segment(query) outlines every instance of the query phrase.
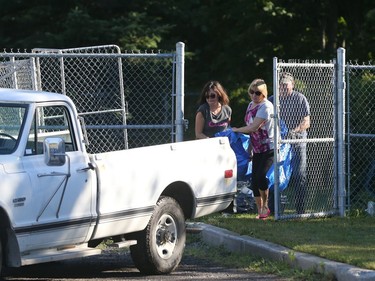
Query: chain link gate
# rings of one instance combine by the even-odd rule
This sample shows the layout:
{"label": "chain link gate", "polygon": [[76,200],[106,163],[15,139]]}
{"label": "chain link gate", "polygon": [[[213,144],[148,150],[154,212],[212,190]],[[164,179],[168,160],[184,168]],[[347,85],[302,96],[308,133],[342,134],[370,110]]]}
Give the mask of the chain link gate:
{"label": "chain link gate", "polygon": [[[345,63],[345,49],[339,48],[337,54],[337,62],[328,64],[303,62],[278,62],[274,59],[274,92],[276,97],[275,116],[279,118],[279,98],[278,83],[281,73],[288,72],[294,75],[297,89],[305,95],[310,103],[311,113],[311,126],[309,130],[307,139],[297,140],[286,138],[280,140],[278,144],[302,142],[306,143],[307,157],[307,168],[308,182],[304,198],[305,210],[304,214],[297,214],[295,203],[302,199],[296,195],[300,183],[291,180],[287,189],[275,193],[275,219],[282,219],[300,217],[315,217],[333,214],[345,215],[345,211],[374,214],[375,187],[375,112],[372,108],[375,103],[375,65]],[[278,190],[277,182],[275,179],[275,190]],[[274,162],[279,162],[276,156]]]}
{"label": "chain link gate", "polygon": [[69,49],[33,49],[32,53],[11,52],[0,53],[0,87],[7,88],[30,89],[61,93],[70,97],[76,105],[79,115],[83,117],[87,131],[89,144],[87,148],[89,153],[96,153],[173,142],[182,140],[183,128],[185,124],[183,117],[183,87],[184,47],[183,43],[176,43],[176,53],[121,53],[119,47],[111,45]]}
{"label": "chain link gate", "polygon": [[348,159],[347,168],[347,181],[348,205],[351,211],[368,212],[374,214],[374,210],[371,211],[371,202],[375,202],[375,113],[374,109],[375,99],[375,65],[367,64],[360,65],[356,63],[348,63],[346,67],[347,101],[347,148]]}
{"label": "chain link gate", "polygon": [[[302,93],[307,99],[310,106],[310,127],[307,131],[307,137],[294,137],[290,134],[284,135],[279,141],[279,147],[283,144],[290,144],[292,153],[291,164],[293,172],[288,185],[284,190],[280,191],[276,179],[275,182],[275,193],[271,192],[270,201],[275,197],[275,219],[285,219],[299,217],[317,217],[337,213],[337,199],[335,165],[335,88],[336,82],[335,67],[334,63],[292,62],[279,62],[275,57],[274,62],[274,94],[275,116],[279,124],[284,121],[280,116],[280,112],[284,111],[291,116],[298,114],[297,107],[280,105],[279,83],[282,73],[290,73],[294,78],[294,90]],[[306,150],[306,164],[302,160],[297,164],[297,150]],[[303,169],[305,165],[306,179],[306,184],[304,185]],[[279,162],[279,155],[275,153],[275,163]],[[300,175],[296,177],[296,171],[302,168]],[[279,178],[277,169],[275,169],[275,178]]]}

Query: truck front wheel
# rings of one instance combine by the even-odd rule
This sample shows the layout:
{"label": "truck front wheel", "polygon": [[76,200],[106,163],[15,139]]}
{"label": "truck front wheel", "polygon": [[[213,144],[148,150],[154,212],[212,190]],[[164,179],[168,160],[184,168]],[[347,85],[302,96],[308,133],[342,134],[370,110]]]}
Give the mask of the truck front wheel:
{"label": "truck front wheel", "polygon": [[1,279],[2,268],[3,260],[2,245],[1,236],[0,239],[0,277]]}
{"label": "truck front wheel", "polygon": [[161,197],[157,203],[152,216],[145,230],[133,234],[131,238],[137,240],[137,244],[130,247],[131,255],[134,263],[141,273],[148,274],[167,274],[173,271],[179,264],[182,258],[185,245],[186,237],[185,218],[180,206],[172,197]]}

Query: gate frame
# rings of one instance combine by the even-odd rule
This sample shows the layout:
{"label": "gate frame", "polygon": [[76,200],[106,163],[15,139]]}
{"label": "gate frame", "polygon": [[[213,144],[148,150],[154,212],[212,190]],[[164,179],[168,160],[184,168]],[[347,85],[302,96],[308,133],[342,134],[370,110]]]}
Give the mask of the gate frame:
{"label": "gate frame", "polygon": [[[65,89],[64,72],[64,58],[87,58],[92,57],[103,58],[110,57],[118,60],[120,78],[122,77],[122,59],[132,57],[159,57],[172,58],[172,72],[171,91],[170,95],[173,101],[171,106],[172,114],[171,123],[165,124],[131,125],[127,125],[125,113],[126,109],[126,102],[124,96],[124,90],[123,79],[119,82],[121,89],[118,89],[121,93],[122,106],[123,118],[123,124],[118,126],[112,126],[112,129],[122,129],[125,133],[125,142],[127,148],[127,135],[126,130],[131,128],[146,129],[170,129],[170,142],[178,142],[183,141],[183,137],[184,131],[188,123],[184,118],[184,62],[185,58],[184,49],[185,44],[179,41],[176,45],[176,52],[174,53],[135,53],[121,53],[118,47],[114,45],[97,46],[69,49],[63,49],[59,50],[53,49],[34,49],[32,53],[24,53],[20,52],[16,53],[0,53],[0,59],[8,59],[14,66],[17,58],[26,58],[29,62],[29,74],[31,82],[28,88],[35,90],[42,90],[40,86],[40,73],[38,73],[38,58],[58,58],[60,65],[60,76],[63,95]],[[115,46],[118,51],[115,53],[81,53],[78,51],[104,47],[107,46]],[[18,88],[17,79],[17,71],[14,67],[11,76],[13,84],[12,88]],[[42,53],[38,53],[38,50],[46,50]],[[89,130],[91,126],[86,126]],[[64,53],[66,51],[70,53]]]}
{"label": "gate frame", "polygon": [[[346,89],[345,78],[345,48],[337,48],[337,61],[334,60],[333,66],[335,71],[334,100],[334,131],[335,133],[333,137],[334,147],[334,173],[334,186],[331,188],[334,188],[334,208],[333,212],[315,214],[304,214],[302,217],[321,216],[337,214],[341,217],[345,217],[346,205],[346,186],[345,163],[346,159],[345,154],[345,93]],[[278,63],[278,57],[273,57],[273,84],[274,102],[276,106],[274,106],[274,113],[272,117],[276,125],[279,124],[278,110],[277,105],[279,105],[279,85],[278,81],[279,77],[279,64],[292,65],[303,65],[304,63],[294,62],[296,63]],[[274,196],[275,200],[274,204],[275,216],[275,220],[279,220],[291,217],[289,216],[281,216],[280,213],[281,208],[280,203],[279,176],[279,169],[274,169]],[[279,149],[281,142],[281,138],[278,138],[274,150],[274,167],[278,167],[277,163],[279,163]],[[279,127],[275,126],[274,131],[274,135],[278,137],[279,135]],[[313,63],[310,63],[316,65],[333,65],[331,64]],[[293,215],[294,218],[300,215]],[[332,140],[331,138],[326,140]]]}

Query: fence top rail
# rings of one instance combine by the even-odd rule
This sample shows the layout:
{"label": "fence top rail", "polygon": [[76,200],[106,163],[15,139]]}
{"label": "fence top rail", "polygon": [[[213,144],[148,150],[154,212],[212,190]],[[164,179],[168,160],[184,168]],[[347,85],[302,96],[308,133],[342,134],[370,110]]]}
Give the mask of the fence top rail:
{"label": "fence top rail", "polygon": [[[69,48],[63,49],[40,48],[36,48],[32,49],[32,52],[53,52],[57,53],[72,52],[81,52],[83,53],[95,50],[96,51],[104,53],[114,52],[114,49],[117,53],[121,53],[120,47],[116,45],[111,44],[112,45],[110,45],[91,46],[87,47]],[[112,49],[112,51],[109,50]]]}
{"label": "fence top rail", "polygon": [[303,63],[291,62],[293,63],[287,62],[281,62],[277,64],[279,65],[277,66],[282,67],[299,67],[297,68],[306,67],[315,67],[326,68],[324,67],[330,68],[334,67],[335,64],[331,62],[330,63],[326,63],[318,62],[320,63],[308,62]]}
{"label": "fence top rail", "polygon": [[0,58],[10,58],[8,57],[21,58],[29,57],[36,58],[75,58],[105,58],[114,59],[118,58],[141,57],[145,57],[150,58],[148,57],[163,58],[171,58],[176,55],[173,53],[121,53],[123,54],[111,53],[106,54],[100,53],[0,53]]}
{"label": "fence top rail", "polygon": [[349,64],[346,66],[350,69],[375,69],[375,65],[365,65],[353,64]]}

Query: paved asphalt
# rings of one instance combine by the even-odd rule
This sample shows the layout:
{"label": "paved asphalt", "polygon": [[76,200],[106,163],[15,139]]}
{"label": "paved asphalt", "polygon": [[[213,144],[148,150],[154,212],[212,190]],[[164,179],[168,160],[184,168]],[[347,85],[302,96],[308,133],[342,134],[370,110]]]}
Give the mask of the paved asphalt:
{"label": "paved asphalt", "polygon": [[202,223],[187,223],[187,231],[192,232],[199,232],[204,242],[210,245],[217,246],[221,245],[231,251],[238,252],[249,253],[271,260],[284,261],[294,267],[306,270],[314,270],[317,272],[325,274],[333,274],[338,281],[366,281],[375,280],[375,271],[364,269],[318,257],[309,254],[293,251],[288,248],[265,241],[246,236],[242,236],[231,231]]}

